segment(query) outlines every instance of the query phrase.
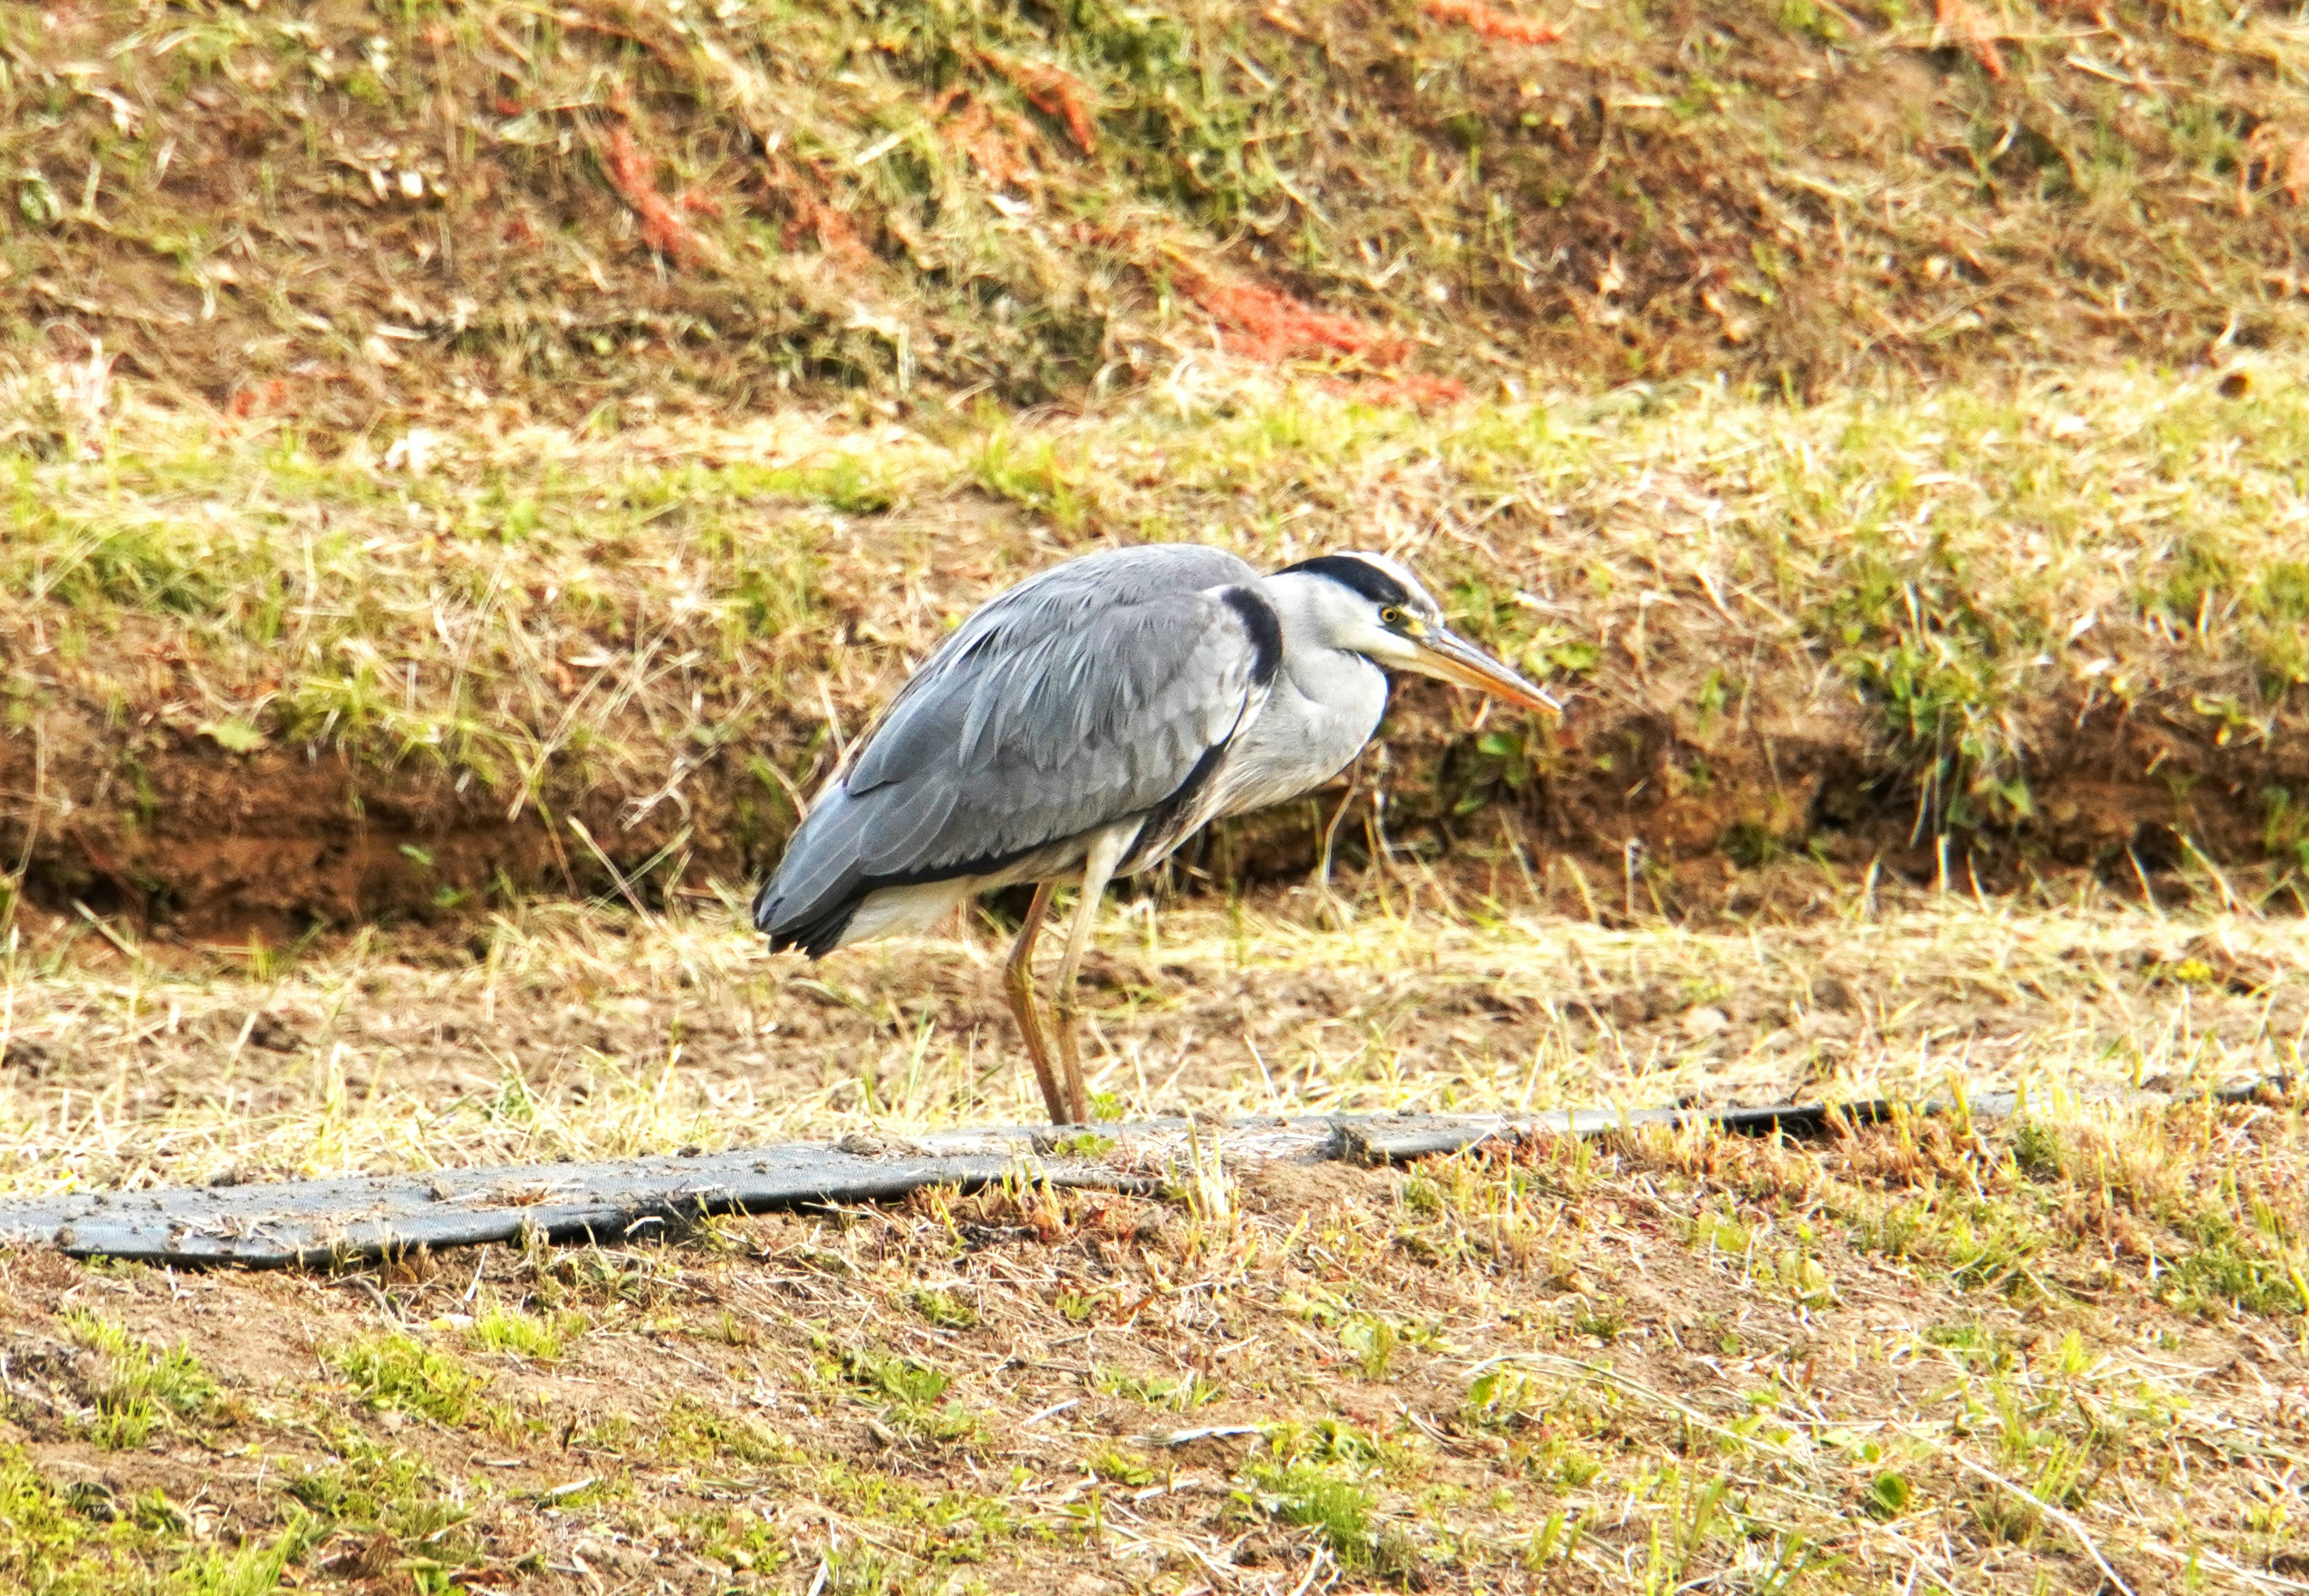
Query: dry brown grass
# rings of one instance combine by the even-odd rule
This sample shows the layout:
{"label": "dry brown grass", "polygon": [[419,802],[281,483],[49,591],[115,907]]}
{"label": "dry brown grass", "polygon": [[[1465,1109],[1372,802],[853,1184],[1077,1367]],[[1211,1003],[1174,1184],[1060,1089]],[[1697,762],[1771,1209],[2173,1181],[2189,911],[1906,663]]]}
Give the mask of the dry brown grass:
{"label": "dry brown grass", "polygon": [[[1518,1109],[1946,1095],[1954,1083],[2061,1094],[2150,1081],[2181,1089],[2299,1072],[2309,1028],[2309,969],[2295,926],[2237,914],[2160,918],[2106,898],[2022,905],[1891,889],[1829,894],[1803,923],[1698,931],[1652,921],[1621,929],[1537,915],[1519,877],[1488,902],[1408,873],[1343,897],[1304,888],[1226,910],[1142,900],[1110,910],[1089,964],[1090,1083],[1102,1115]],[[1006,934],[985,923],[939,939],[864,945],[815,966],[765,956],[732,900],[658,918],[612,907],[534,905],[468,941],[370,933],[299,956],[107,941],[83,921],[54,921],[8,956],[0,994],[0,1180],[19,1191],[628,1154],[879,1128],[899,1131],[1038,1117],[998,986]]]}

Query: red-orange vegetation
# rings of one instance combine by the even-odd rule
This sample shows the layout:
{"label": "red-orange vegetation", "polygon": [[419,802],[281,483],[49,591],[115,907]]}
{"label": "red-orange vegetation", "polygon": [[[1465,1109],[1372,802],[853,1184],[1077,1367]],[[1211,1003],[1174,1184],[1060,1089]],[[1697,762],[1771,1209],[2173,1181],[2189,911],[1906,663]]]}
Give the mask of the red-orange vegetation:
{"label": "red-orange vegetation", "polygon": [[1159,254],[1163,269],[1189,297],[1220,323],[1220,343],[1228,352],[1270,364],[1291,358],[1336,355],[1385,361],[1399,358],[1409,348],[1402,335],[1353,316],[1315,309],[1284,292],[1267,285],[1219,276],[1168,245],[1149,247],[1129,229],[1089,226],[1078,230],[1078,237],[1109,243],[1144,262]]}
{"label": "red-orange vegetation", "polygon": [[284,413],[290,408],[291,388],[288,380],[276,377],[247,384],[233,392],[228,406],[229,413],[237,418]]}
{"label": "red-orange vegetation", "polygon": [[2257,126],[2245,141],[2246,160],[2239,168],[2240,210],[2247,204],[2249,190],[2254,180],[2279,185],[2294,204],[2301,204],[2309,194],[2309,137],[2296,136],[2272,121]]}
{"label": "red-orange vegetation", "polygon": [[1224,281],[1206,278],[1185,283],[1191,296],[1225,325],[1221,341],[1232,352],[1269,364],[1293,358],[1327,353],[1387,358],[1400,355],[1405,346],[1400,337],[1353,316],[1317,310],[1281,291],[1262,284]]}
{"label": "red-orange vegetation", "polygon": [[2006,73],[1999,44],[2000,31],[1998,23],[1971,0],[1936,0],[1936,19],[1943,32],[1965,47],[1992,78],[2002,80]]}
{"label": "red-orange vegetation", "polygon": [[768,161],[764,184],[768,199],[784,211],[787,219],[782,232],[782,244],[788,251],[795,248],[805,236],[814,237],[822,254],[839,259],[853,270],[863,272],[875,265],[874,254],[859,234],[848,215],[821,197],[827,186],[823,176],[804,163],[800,170],[782,156],[773,155]]}
{"label": "red-orange vegetation", "polygon": [[655,186],[650,165],[637,148],[627,125],[621,122],[610,128],[602,152],[602,165],[610,183],[640,220],[643,240],[650,248],[679,263],[703,253],[697,237]]}
{"label": "red-orange vegetation", "polygon": [[1062,123],[1075,143],[1085,156],[1095,152],[1096,144],[1095,127],[1082,83],[1069,73],[1049,65],[1010,58],[981,49],[979,58],[1018,89],[1035,108]]}
{"label": "red-orange vegetation", "polygon": [[1424,12],[1436,20],[1461,24],[1481,37],[1497,41],[1532,45],[1560,42],[1563,35],[1551,24],[1518,17],[1475,0],[1425,0]]}
{"label": "red-orange vegetation", "polygon": [[967,91],[957,85],[941,96],[933,109],[941,117],[940,136],[968,158],[982,177],[997,189],[1025,188],[1038,177],[1029,155],[1037,142],[1033,129],[1014,113],[994,109],[970,97]]}

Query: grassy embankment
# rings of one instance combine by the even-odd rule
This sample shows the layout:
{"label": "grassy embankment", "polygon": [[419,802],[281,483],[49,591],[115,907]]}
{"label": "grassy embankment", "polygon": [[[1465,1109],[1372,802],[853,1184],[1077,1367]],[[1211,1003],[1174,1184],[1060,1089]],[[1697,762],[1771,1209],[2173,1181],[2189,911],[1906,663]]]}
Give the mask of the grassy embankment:
{"label": "grassy embankment", "polygon": [[[2286,891],[2309,843],[2300,724],[2309,598],[2298,470],[2309,413],[2292,367],[2268,362],[2241,398],[2206,377],[2114,376],[1992,395],[1848,401],[1796,411],[1688,389],[1638,400],[1459,409],[1430,418],[1252,383],[1072,421],[962,420],[858,434],[790,420],[714,432],[435,434],[413,451],[323,460],[285,432],[241,436],[139,414],[95,460],[19,462],[4,563],[4,850],[34,902],[130,913],[199,936],[282,935],[384,913],[459,917],[540,885],[653,900],[758,871],[835,746],[971,603],[1034,565],[1100,541],[1198,537],[1267,564],[1328,547],[1384,545],[1422,565],[1469,631],[1572,695],[1561,729],[1499,718],[1422,685],[1406,690],[1339,839],[1358,865],[1376,842],[1543,873],[1543,896],[1586,913],[1751,906],[1811,891],[1810,859],[1994,887],[2081,867],[2139,892],[2240,866],[2239,896]],[[1305,870],[1345,789],[1223,836],[1202,866],[1249,878]]]}

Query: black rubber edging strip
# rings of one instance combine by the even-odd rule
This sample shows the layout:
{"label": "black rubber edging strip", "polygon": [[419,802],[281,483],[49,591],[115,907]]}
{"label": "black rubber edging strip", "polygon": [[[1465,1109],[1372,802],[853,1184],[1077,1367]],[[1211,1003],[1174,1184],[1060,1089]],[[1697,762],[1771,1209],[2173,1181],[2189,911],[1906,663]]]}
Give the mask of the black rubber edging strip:
{"label": "black rubber edging strip", "polygon": [[[1515,1117],[1396,1116],[1263,1117],[1206,1126],[1176,1118],[1085,1127],[1007,1127],[931,1134],[916,1141],[866,1134],[826,1144],[801,1143],[584,1164],[554,1163],[0,1200],[0,1246],[47,1247],[69,1255],[187,1266],[324,1267],[413,1251],[489,1244],[616,1240],[681,1228],[714,1214],[890,1201],[933,1186],[974,1189],[1012,1179],[1151,1195],[1178,1162],[1213,1152],[1224,1159],[1399,1163],[1501,1140],[1709,1124],[1734,1134],[1816,1137],[1840,1125],[1880,1124],[1903,1111],[1890,1100],[1723,1109],[1575,1109]],[[2017,1093],[1919,1104],[1912,1112],[2002,1118],[2019,1110]],[[2290,1075],[2235,1084],[2204,1094],[2216,1103],[2238,1104],[2291,1089]],[[2141,1092],[2126,1096],[2151,1103],[2181,1100]]]}

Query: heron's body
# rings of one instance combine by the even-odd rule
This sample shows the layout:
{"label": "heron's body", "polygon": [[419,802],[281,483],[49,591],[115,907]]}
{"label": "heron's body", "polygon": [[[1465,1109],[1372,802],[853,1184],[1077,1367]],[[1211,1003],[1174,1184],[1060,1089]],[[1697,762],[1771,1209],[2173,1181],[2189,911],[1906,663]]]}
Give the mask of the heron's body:
{"label": "heron's body", "polygon": [[1433,601],[1406,570],[1381,556],[1335,555],[1266,576],[1221,549],[1154,544],[1092,554],[1041,573],[986,603],[938,647],[818,794],[753,909],[774,949],[797,946],[815,957],[866,937],[926,929],[956,905],[981,893],[1027,882],[1042,885],[1012,965],[1013,999],[1054,1116],[1084,1111],[1070,1029],[1061,1029],[1070,1104],[1060,1104],[1033,1018],[1028,961],[1051,883],[1080,876],[1085,884],[1060,985],[1062,1021],[1094,901],[1110,878],[1153,867],[1208,822],[1285,800],[1332,779],[1370,740],[1387,706],[1386,663],[1461,678],[1535,703],[1544,695],[1450,636]]}

